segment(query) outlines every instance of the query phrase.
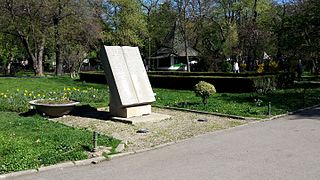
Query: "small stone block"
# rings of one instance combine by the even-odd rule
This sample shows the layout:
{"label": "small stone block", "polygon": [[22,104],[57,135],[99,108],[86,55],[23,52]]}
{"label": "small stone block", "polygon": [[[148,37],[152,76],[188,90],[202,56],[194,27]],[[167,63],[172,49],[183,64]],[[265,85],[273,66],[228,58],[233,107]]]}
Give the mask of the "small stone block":
{"label": "small stone block", "polygon": [[115,150],[117,152],[123,152],[125,149],[125,145],[126,144],[120,143]]}

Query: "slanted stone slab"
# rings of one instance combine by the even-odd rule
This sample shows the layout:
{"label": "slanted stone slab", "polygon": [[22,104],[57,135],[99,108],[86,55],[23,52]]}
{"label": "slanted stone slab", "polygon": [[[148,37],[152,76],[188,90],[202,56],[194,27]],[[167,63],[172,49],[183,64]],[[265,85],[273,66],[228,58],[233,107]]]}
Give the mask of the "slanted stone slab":
{"label": "slanted stone slab", "polygon": [[155,101],[154,93],[153,92],[145,69],[143,63],[138,47],[130,47],[126,46],[122,47],[118,46],[104,46],[101,51],[101,58],[105,72],[106,77],[110,90],[110,113],[115,116],[123,117],[127,118],[130,117],[139,116],[151,113],[151,103]]}

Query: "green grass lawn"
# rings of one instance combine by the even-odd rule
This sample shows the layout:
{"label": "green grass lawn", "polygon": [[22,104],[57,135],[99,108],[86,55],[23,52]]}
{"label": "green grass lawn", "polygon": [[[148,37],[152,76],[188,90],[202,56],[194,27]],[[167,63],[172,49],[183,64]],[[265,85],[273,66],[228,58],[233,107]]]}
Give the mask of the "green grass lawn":
{"label": "green grass lawn", "polygon": [[[154,89],[156,96],[155,105],[163,106],[178,107],[211,112],[215,112],[233,115],[252,117],[266,117],[268,109],[268,103],[271,102],[272,110],[272,114],[275,115],[284,113],[313,105],[320,104],[320,88],[310,88],[305,90],[301,88],[277,90],[267,94],[247,93],[217,93],[210,97],[208,104],[205,107],[201,102],[201,98],[195,96],[194,91],[180,90]],[[109,100],[108,89],[106,85],[88,83],[84,83],[80,81],[75,81],[67,77],[52,77],[50,78],[0,78],[0,110],[5,111],[11,111],[22,112],[27,111],[29,107],[28,102],[33,99],[44,98],[67,97],[79,101],[83,104],[88,104],[93,107],[106,107]]]}
{"label": "green grass lawn", "polygon": [[79,101],[83,104],[89,104],[94,107],[99,107],[106,106],[109,98],[107,85],[87,83],[72,80],[71,78],[64,76],[66,77],[54,77],[32,78],[33,77],[25,78],[0,78],[0,110],[5,111],[23,112],[28,111],[29,107],[28,102],[35,99],[62,98],[68,98],[73,99]]}
{"label": "green grass lawn", "polygon": [[285,113],[289,111],[293,111],[297,109],[314,105],[320,104],[320,88],[315,88],[313,89],[308,89],[305,91],[302,89],[293,89],[277,90],[273,92],[267,94],[247,93],[217,93],[211,96],[207,105],[202,105],[200,97],[196,97],[193,91],[180,90],[180,91],[175,90],[159,89],[154,90],[157,94],[157,100],[155,104],[161,106],[178,107],[190,109],[234,115],[249,117],[266,117],[268,112],[268,103],[271,102],[271,110],[273,115]]}
{"label": "green grass lawn", "polygon": [[[86,151],[90,151],[92,148],[92,133],[86,130],[73,128],[57,123],[49,121],[44,118],[37,115],[29,117],[24,117],[20,116],[16,113],[10,112],[0,112],[0,161],[0,174],[5,173],[33,168],[37,168],[43,165],[47,165],[54,164],[65,161],[74,160],[86,159],[87,157]],[[121,141],[102,135],[98,137],[98,145],[113,147],[113,150]]]}

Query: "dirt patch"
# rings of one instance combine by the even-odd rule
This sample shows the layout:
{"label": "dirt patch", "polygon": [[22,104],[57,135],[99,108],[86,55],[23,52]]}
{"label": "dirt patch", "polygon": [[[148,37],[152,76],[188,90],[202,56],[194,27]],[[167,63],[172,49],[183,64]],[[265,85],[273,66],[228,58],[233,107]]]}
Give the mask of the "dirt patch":
{"label": "dirt patch", "polygon": [[[67,116],[60,118],[52,119],[69,126],[86,128],[97,131],[104,134],[112,136],[123,141],[127,145],[125,151],[135,151],[151,147],[170,142],[173,142],[192,137],[198,135],[217,130],[224,129],[248,123],[247,121],[233,119],[211,115],[202,114],[187,112],[166,109],[156,108],[152,108],[153,112],[170,115],[171,118],[157,122],[153,122],[139,123],[134,125],[111,121],[109,120],[101,120],[104,118],[91,118],[76,116]],[[136,133],[140,130],[147,130],[147,133]]]}

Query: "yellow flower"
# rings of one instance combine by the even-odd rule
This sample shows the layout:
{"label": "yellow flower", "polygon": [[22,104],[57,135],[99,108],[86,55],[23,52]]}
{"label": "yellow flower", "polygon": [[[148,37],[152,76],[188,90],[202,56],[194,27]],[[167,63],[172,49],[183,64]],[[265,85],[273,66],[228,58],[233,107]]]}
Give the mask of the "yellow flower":
{"label": "yellow flower", "polygon": [[17,89],[17,91],[20,91],[20,89]]}
{"label": "yellow flower", "polygon": [[7,98],[7,95],[4,95],[4,98]]}
{"label": "yellow flower", "polygon": [[38,94],[36,95],[39,97],[42,95]]}
{"label": "yellow flower", "polygon": [[27,96],[26,92],[25,94],[24,92],[24,96]]}
{"label": "yellow flower", "polygon": [[28,93],[28,90],[24,90],[25,93]]}
{"label": "yellow flower", "polygon": [[32,97],[32,93],[29,93],[29,96]]}
{"label": "yellow flower", "polygon": [[68,88],[66,89],[69,91],[72,89]]}
{"label": "yellow flower", "polygon": [[66,91],[66,88],[64,86],[64,91]]}
{"label": "yellow flower", "polygon": [[1,93],[1,96],[5,95],[3,94],[5,93]]}
{"label": "yellow flower", "polygon": [[73,86],[73,90],[77,91],[76,90],[78,89],[74,87]]}

